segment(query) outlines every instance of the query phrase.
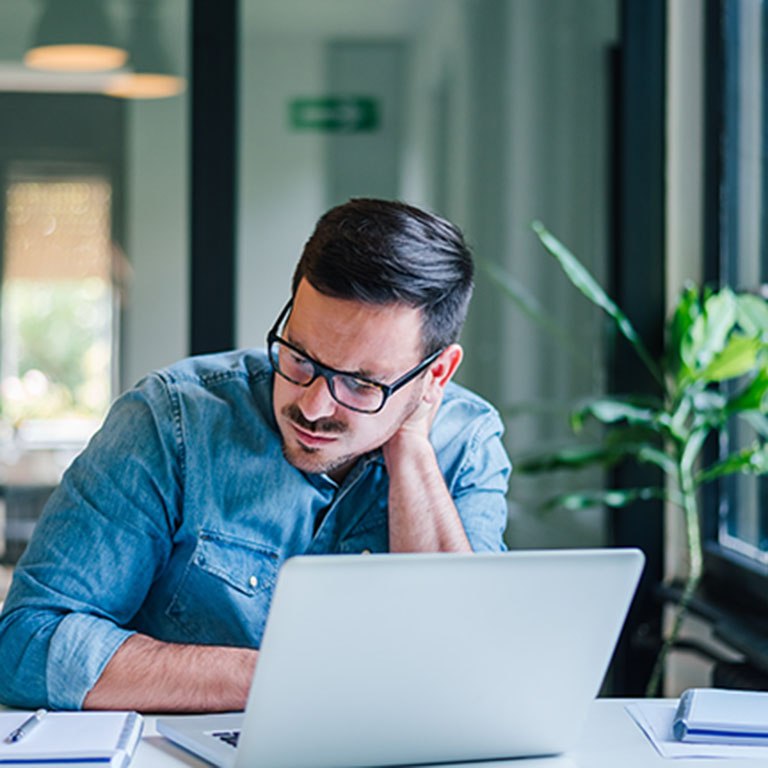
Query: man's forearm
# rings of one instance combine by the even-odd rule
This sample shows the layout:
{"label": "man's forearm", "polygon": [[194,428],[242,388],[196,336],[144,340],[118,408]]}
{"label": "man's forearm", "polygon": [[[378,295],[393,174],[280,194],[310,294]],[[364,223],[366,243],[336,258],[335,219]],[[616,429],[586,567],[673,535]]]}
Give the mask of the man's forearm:
{"label": "man's forearm", "polygon": [[389,544],[391,552],[433,552],[472,551],[463,526],[440,469],[432,446],[428,439],[417,440],[412,438],[398,444],[396,451],[392,445],[385,453],[389,476]]}
{"label": "man's forearm", "polygon": [[110,660],[96,684],[86,696],[83,709],[133,709],[143,711],[224,711],[244,709],[258,653],[254,649],[213,646],[170,644],[157,641],[145,635],[137,634],[127,639]]}

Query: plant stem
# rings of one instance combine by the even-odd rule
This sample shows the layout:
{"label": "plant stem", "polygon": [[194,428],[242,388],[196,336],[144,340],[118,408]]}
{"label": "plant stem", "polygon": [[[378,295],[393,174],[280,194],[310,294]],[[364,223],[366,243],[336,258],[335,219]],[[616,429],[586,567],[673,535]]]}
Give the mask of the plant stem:
{"label": "plant stem", "polygon": [[698,507],[695,488],[691,472],[679,468],[679,481],[684,508],[686,539],[689,561],[688,575],[682,595],[675,612],[671,631],[665,639],[655,662],[645,693],[648,698],[657,695],[664,670],[667,657],[676,640],[689,605],[694,595],[702,576],[703,558]]}

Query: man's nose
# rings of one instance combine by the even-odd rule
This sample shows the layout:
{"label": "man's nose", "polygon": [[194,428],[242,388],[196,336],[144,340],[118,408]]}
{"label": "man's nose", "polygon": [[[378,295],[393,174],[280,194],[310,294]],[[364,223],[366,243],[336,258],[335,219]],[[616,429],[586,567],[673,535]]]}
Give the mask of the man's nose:
{"label": "man's nose", "polygon": [[313,422],[323,418],[327,418],[333,415],[337,405],[330,392],[327,381],[320,375],[314,382],[303,390],[297,404],[306,420]]}

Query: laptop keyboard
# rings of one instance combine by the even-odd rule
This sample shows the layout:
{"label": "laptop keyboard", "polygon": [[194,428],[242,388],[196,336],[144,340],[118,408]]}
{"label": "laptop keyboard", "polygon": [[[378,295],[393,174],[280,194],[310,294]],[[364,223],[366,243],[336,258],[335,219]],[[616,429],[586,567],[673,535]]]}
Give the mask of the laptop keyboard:
{"label": "laptop keyboard", "polygon": [[217,738],[233,747],[237,747],[238,739],[241,731],[221,731],[219,732],[213,732],[211,735],[216,738]]}

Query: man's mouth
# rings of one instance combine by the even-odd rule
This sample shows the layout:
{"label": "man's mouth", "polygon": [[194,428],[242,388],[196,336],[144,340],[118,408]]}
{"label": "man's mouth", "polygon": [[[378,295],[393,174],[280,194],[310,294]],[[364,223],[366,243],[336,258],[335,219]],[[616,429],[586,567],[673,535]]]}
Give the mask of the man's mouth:
{"label": "man's mouth", "polygon": [[346,431],[346,426],[340,421],[333,419],[323,419],[313,422],[308,422],[304,417],[300,409],[294,404],[288,404],[282,410],[282,414],[299,442],[304,448],[311,449],[321,448],[330,444]]}
{"label": "man's mouth", "polygon": [[302,444],[313,448],[326,446],[335,441],[338,436],[334,435],[320,434],[306,430],[300,427],[293,422],[289,422],[297,438]]}

